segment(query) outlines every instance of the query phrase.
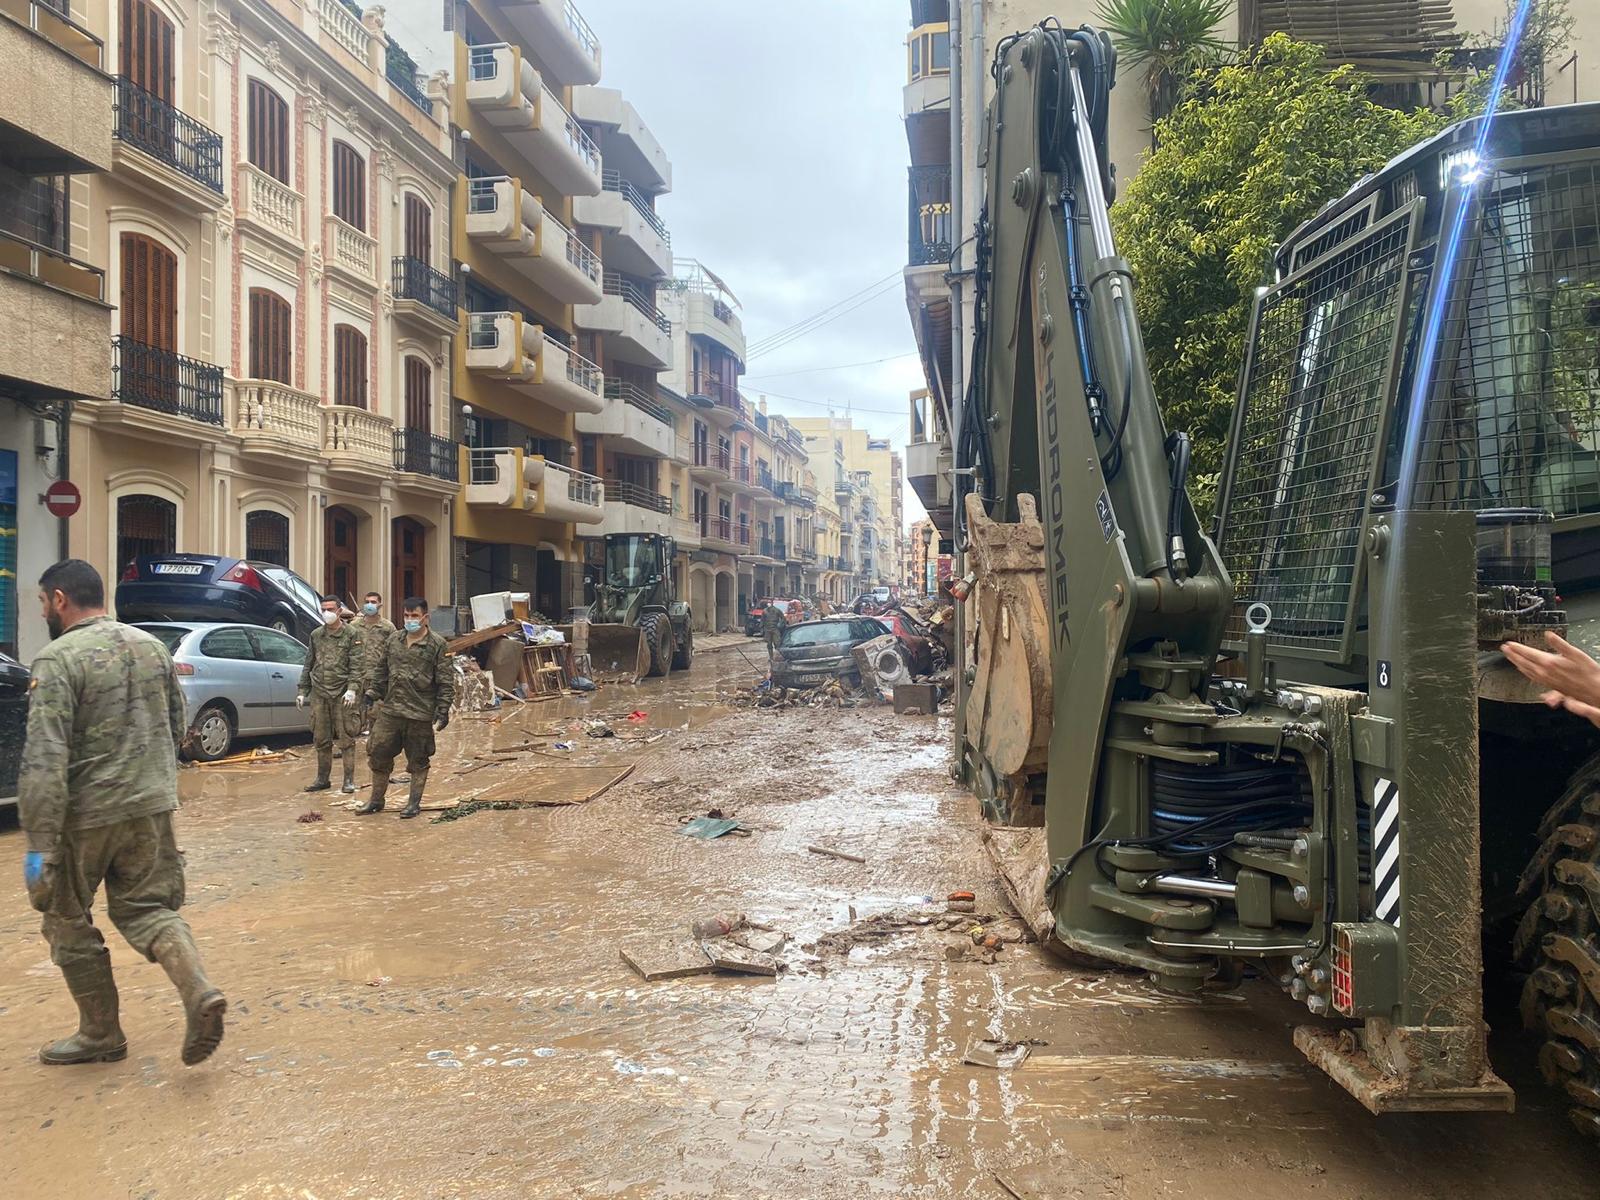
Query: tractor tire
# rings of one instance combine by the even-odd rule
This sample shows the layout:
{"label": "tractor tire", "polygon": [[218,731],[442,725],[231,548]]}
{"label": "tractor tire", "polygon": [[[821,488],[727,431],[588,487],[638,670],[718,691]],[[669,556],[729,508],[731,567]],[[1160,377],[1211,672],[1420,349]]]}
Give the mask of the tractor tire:
{"label": "tractor tire", "polygon": [[669,673],[672,654],[672,632],[669,620],[660,613],[648,613],[641,618],[639,627],[646,640],[649,656],[648,677],[664,676]]}
{"label": "tractor tire", "polygon": [[672,658],[672,670],[687,670],[691,667],[693,656],[693,638],[692,627],[686,622],[677,637],[674,652]]}
{"label": "tractor tire", "polygon": [[1568,1116],[1580,1131],[1600,1140],[1600,757],[1589,758],[1572,776],[1565,794],[1545,816],[1538,830],[1542,843],[1519,880],[1518,895],[1528,906],[1514,936],[1513,949],[1519,964],[1528,972],[1521,996],[1521,1015],[1526,1028],[1546,1039],[1539,1052],[1539,1069],[1547,1084],[1564,1090],[1573,1104]]}

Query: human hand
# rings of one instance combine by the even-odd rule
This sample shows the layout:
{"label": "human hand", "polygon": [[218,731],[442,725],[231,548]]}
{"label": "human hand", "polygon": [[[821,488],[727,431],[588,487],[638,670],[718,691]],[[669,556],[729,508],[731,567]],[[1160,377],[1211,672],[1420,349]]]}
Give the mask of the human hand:
{"label": "human hand", "polygon": [[354,690],[348,690],[344,693],[343,700],[343,704],[348,707],[354,705],[356,701],[356,694]]}
{"label": "human hand", "polygon": [[47,872],[47,868],[53,865],[46,862],[43,852],[35,851],[27,851],[24,857],[24,880],[30,903],[35,910],[42,913],[50,908],[53,889],[51,877],[52,872]]}
{"label": "human hand", "polygon": [[306,702],[306,696],[302,694],[297,694],[295,702],[297,709],[304,709]]}
{"label": "human hand", "polygon": [[437,719],[435,723],[435,731],[442,731],[447,728],[450,722],[450,715],[447,713]]}
{"label": "human hand", "polygon": [[1546,643],[1552,649],[1545,651],[1514,642],[1503,643],[1501,649],[1507,659],[1529,680],[1547,689],[1541,698],[1552,708],[1561,707],[1600,726],[1600,664],[1583,651],[1553,632],[1546,632]]}

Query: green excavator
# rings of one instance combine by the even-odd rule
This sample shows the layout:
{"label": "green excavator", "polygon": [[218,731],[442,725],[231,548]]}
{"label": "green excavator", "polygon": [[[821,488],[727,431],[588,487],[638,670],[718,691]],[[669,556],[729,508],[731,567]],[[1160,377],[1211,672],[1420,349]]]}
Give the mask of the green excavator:
{"label": "green excavator", "polygon": [[674,539],[657,533],[606,534],[602,569],[597,581],[591,581],[594,597],[589,610],[588,655],[596,673],[638,677],[667,675],[673,669],[689,669],[693,654],[692,612],[687,602],[676,598],[672,570],[675,548]]}
{"label": "green excavator", "polygon": [[1305,1010],[1294,1044],[1373,1112],[1510,1110],[1514,1097],[1487,1057],[1484,970],[1517,984],[1544,1078],[1563,1093],[1579,1128],[1600,1136],[1600,739],[1591,723],[1547,706],[1498,649],[1509,639],[1543,647],[1553,631],[1593,652],[1600,643],[1600,104],[1521,110],[1457,124],[1357,182],[1285,241],[1257,294],[1215,517],[1203,523],[1187,495],[1188,438],[1166,429],[1145,360],[1132,272],[1113,241],[1105,127],[1116,56],[1103,34],[1049,22],[1000,43],[984,145],[985,207],[978,231],[973,379],[956,427],[957,534],[974,582],[961,613],[956,765],[992,823],[990,837],[1014,900],[1046,944],[1079,961],[1143,970],[1163,989],[1279,986]]}

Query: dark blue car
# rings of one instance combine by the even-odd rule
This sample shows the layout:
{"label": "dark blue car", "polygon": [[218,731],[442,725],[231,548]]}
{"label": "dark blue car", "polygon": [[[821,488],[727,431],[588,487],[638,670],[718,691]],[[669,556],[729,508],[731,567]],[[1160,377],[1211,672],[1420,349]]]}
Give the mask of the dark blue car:
{"label": "dark blue car", "polygon": [[175,621],[244,623],[266,626],[288,634],[307,644],[314,629],[320,625],[320,596],[310,584],[284,567],[264,562],[211,555],[180,553],[137,558],[124,572],[115,592],[116,617],[125,622]]}

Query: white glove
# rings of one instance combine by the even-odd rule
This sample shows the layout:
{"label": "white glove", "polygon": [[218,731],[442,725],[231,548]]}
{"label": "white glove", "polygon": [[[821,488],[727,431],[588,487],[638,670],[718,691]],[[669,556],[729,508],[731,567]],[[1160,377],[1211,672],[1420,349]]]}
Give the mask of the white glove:
{"label": "white glove", "polygon": [[295,702],[297,709],[303,709],[306,704],[306,697],[303,695],[297,694]]}
{"label": "white glove", "polygon": [[347,690],[343,697],[343,702],[345,706],[353,706],[356,701],[356,693],[352,690]]}

